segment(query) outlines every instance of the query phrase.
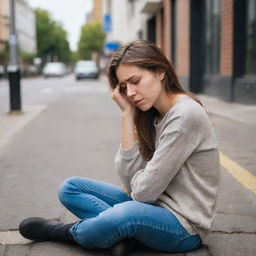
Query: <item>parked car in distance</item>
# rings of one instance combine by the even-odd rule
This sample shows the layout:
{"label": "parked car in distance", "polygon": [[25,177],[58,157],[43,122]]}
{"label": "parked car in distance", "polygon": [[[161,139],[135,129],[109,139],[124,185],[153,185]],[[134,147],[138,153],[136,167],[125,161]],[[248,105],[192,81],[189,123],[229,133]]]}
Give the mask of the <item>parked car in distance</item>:
{"label": "parked car in distance", "polygon": [[66,67],[64,63],[60,62],[48,62],[44,67],[42,71],[43,75],[45,78],[52,77],[63,77],[66,73]]}
{"label": "parked car in distance", "polygon": [[4,68],[1,64],[0,67],[0,79],[4,77],[5,71],[4,73]]}
{"label": "parked car in distance", "polygon": [[21,64],[20,69],[22,78],[23,77],[32,77],[37,76],[39,72],[38,73],[38,68],[34,65],[30,65],[22,66]]}
{"label": "parked car in distance", "polygon": [[75,66],[74,72],[77,80],[87,78],[91,78],[98,79],[99,77],[99,70],[95,61],[91,60],[86,60],[88,61],[82,60],[84,61],[80,60],[82,61],[78,61]]}

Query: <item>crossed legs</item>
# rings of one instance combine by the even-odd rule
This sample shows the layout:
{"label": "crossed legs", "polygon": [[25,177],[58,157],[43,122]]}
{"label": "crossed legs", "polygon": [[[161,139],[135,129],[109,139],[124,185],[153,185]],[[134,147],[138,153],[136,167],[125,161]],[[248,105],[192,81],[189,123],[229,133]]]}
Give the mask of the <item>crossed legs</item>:
{"label": "crossed legs", "polygon": [[110,184],[89,179],[77,177],[71,177],[64,182],[59,191],[59,199],[68,210],[81,219],[71,227],[70,231],[77,243],[87,248],[109,248],[119,241],[127,238],[132,237],[149,247],[157,250],[171,252],[186,252],[200,247],[200,237],[197,235],[190,235],[182,226],[173,214],[164,208],[150,204],[138,202],[133,200],[118,187]]}

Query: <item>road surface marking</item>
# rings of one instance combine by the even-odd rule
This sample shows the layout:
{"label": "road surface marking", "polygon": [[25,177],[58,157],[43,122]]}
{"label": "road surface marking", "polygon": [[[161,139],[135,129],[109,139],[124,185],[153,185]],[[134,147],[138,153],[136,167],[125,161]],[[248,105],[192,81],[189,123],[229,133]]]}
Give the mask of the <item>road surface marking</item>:
{"label": "road surface marking", "polygon": [[220,153],[220,162],[223,167],[238,181],[245,187],[250,190],[254,193],[256,194],[256,176],[255,176],[235,162],[221,152]]}

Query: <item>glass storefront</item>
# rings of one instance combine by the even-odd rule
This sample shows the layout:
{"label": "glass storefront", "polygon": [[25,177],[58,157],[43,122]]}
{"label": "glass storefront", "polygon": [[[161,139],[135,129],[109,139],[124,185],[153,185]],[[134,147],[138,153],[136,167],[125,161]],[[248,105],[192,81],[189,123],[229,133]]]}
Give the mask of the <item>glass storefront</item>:
{"label": "glass storefront", "polygon": [[247,30],[246,33],[246,74],[250,75],[252,74],[256,75],[256,1],[254,0],[247,0],[247,7],[246,14],[247,12],[246,18],[247,16],[246,25]]}
{"label": "glass storefront", "polygon": [[205,3],[205,36],[206,52],[205,50],[206,56],[206,74],[217,74],[219,73],[220,65],[220,28],[221,30],[220,21],[220,0],[216,0],[214,1],[210,0],[206,0]]}

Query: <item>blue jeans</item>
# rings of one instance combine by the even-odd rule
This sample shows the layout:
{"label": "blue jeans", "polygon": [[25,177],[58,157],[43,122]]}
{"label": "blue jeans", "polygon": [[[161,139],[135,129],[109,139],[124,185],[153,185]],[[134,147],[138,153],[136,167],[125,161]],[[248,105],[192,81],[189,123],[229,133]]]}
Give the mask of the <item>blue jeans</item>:
{"label": "blue jeans", "polygon": [[75,215],[82,220],[74,224],[70,230],[77,243],[86,248],[109,248],[119,241],[128,238],[134,238],[147,246],[160,251],[173,252],[186,252],[200,247],[201,241],[199,235],[190,235],[183,227],[172,213],[165,208],[141,202],[135,201],[125,193],[117,186],[84,178],[76,177],[71,177],[64,182],[59,191],[59,198],[63,205]]}

